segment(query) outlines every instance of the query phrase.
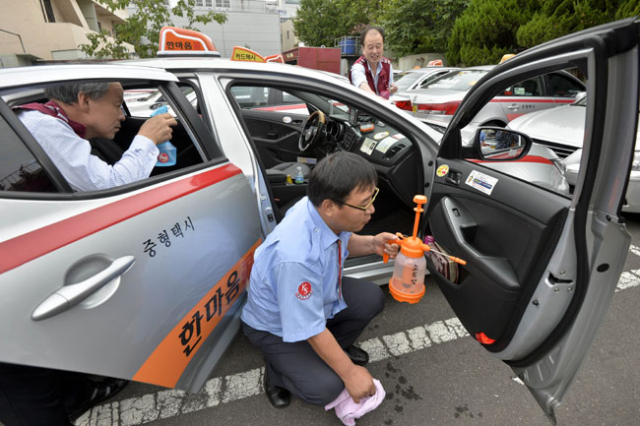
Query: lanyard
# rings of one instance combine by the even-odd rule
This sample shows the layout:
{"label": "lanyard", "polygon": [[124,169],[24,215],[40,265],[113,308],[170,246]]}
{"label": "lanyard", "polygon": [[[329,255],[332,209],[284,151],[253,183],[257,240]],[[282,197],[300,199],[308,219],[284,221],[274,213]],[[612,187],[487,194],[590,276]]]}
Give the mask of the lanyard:
{"label": "lanyard", "polygon": [[342,264],[341,245],[341,241],[339,238],[337,242],[338,246],[338,268],[339,266],[338,275],[338,283],[339,301],[341,298],[341,278]]}

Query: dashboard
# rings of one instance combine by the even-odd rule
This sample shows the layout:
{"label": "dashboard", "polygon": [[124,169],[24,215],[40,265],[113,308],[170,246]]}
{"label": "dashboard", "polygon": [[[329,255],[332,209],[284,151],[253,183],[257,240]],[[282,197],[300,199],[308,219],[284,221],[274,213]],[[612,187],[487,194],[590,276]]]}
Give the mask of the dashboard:
{"label": "dashboard", "polygon": [[422,179],[421,173],[415,173],[422,168],[419,155],[412,155],[417,151],[412,142],[401,133],[382,121],[370,120],[358,120],[355,125],[341,117],[327,116],[323,132],[324,139],[320,144],[320,154],[338,151],[347,151],[355,153],[366,159],[375,166],[380,180],[389,185],[402,201],[412,206],[413,195],[420,192]]}
{"label": "dashboard", "polygon": [[327,117],[324,129],[323,150],[327,152],[333,152],[337,150],[353,152],[365,158],[375,164],[388,167],[392,167],[397,164],[411,151],[412,145],[411,141],[402,134],[381,121],[373,122],[359,122],[356,126],[344,119],[333,117]]}

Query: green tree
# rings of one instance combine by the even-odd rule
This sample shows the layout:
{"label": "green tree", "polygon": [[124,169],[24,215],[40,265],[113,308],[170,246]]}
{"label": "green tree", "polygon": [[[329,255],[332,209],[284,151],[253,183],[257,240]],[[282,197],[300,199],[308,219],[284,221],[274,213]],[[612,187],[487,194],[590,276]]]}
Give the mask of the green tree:
{"label": "green tree", "polygon": [[[558,37],[615,20],[620,1],[612,0],[541,0],[541,9],[534,13],[531,21],[521,26],[517,32],[517,39],[519,44],[524,47],[531,47]],[[630,5],[634,2],[637,10],[638,4],[637,0],[624,2]]]}
{"label": "green tree", "polygon": [[447,56],[449,63],[469,66],[485,64],[497,64],[502,56],[507,53],[511,53],[519,47],[516,35],[519,27],[530,21],[535,12],[540,8],[538,0],[504,0],[499,2],[492,0],[471,0],[468,7],[455,22],[449,41]]}
{"label": "green tree", "polygon": [[366,25],[374,23],[383,0],[301,0],[296,16],[293,20],[295,33],[301,41],[310,46],[334,46],[336,39],[341,37],[359,33]]}
{"label": "green tree", "polygon": [[134,46],[136,54],[141,58],[154,57],[158,49],[159,33],[163,26],[173,26],[170,15],[186,17],[188,21],[186,29],[194,29],[195,23],[206,24],[214,21],[222,25],[228,20],[225,13],[215,13],[211,10],[205,14],[196,14],[194,10],[196,0],[179,0],[175,7],[169,8],[164,0],[101,0],[101,4],[113,12],[124,9],[129,6],[133,6],[137,9],[125,22],[114,26],[115,38],[105,31],[88,35],[89,44],[83,44],[78,47],[88,55],[100,58],[106,57],[117,58],[129,58],[129,53],[124,43],[128,43]]}
{"label": "green tree", "polygon": [[445,52],[447,48],[447,42],[457,17],[467,8],[470,0],[386,0],[383,4],[378,23],[385,29],[386,37],[386,46],[398,56],[403,56],[411,54],[431,52]]}
{"label": "green tree", "polygon": [[616,14],[616,19],[621,19],[629,17],[640,16],[640,1],[636,0],[624,0],[620,2],[618,10]]}

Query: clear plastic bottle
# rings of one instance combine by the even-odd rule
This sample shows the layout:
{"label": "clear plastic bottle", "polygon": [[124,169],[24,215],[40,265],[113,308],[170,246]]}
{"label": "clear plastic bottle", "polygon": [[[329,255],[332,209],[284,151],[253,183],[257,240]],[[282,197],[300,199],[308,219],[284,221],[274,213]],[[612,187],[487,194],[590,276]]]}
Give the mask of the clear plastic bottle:
{"label": "clear plastic bottle", "polygon": [[294,182],[297,184],[303,184],[304,182],[304,175],[300,166],[298,166],[297,165],[296,170],[294,177]]}
{"label": "clear plastic bottle", "polygon": [[[438,246],[433,236],[429,235],[425,237],[424,241],[417,237],[420,213],[424,212],[423,206],[428,201],[424,195],[415,195],[413,201],[418,205],[413,209],[416,213],[412,237],[406,237],[402,234],[395,233],[400,238],[386,241],[390,244],[396,244],[401,247],[396,259],[392,278],[389,283],[389,290],[394,299],[401,302],[418,303],[425,294],[424,277],[425,279],[427,260],[425,254],[433,256],[440,255],[435,251]],[[448,262],[452,261],[466,266],[466,261],[456,257],[447,255],[442,257]],[[383,253],[383,260],[386,264],[389,259],[389,254]],[[433,249],[435,253],[428,253]]]}
{"label": "clear plastic bottle", "polygon": [[[393,276],[391,281],[392,293],[416,296],[420,297],[425,293],[424,281],[426,270],[426,259],[422,253],[417,257],[406,256],[402,251],[396,256]],[[416,303],[411,301],[409,303]]]}

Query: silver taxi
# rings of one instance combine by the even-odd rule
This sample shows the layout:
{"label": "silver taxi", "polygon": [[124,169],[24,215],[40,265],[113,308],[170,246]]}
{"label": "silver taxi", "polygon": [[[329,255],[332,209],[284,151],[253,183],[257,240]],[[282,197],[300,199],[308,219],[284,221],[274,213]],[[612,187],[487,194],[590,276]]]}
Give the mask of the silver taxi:
{"label": "silver taxi", "polygon": [[[557,156],[563,158],[564,168],[564,174],[570,185],[575,186],[581,161],[582,151],[582,143],[585,133],[585,120],[584,116],[587,104],[586,96],[571,104],[551,109],[532,113],[519,117],[511,122],[508,127],[512,129],[524,132],[533,138],[535,142],[554,151]],[[637,136],[632,166],[624,204],[622,210],[631,213],[640,213],[640,140]]]}
{"label": "silver taxi", "polygon": [[[471,139],[479,126],[498,126],[503,127],[513,119],[524,114],[574,102],[577,97],[584,93],[585,87],[581,81],[568,72],[556,71],[536,76],[517,82],[493,95],[493,99],[481,109],[463,132],[464,138]],[[436,120],[445,123],[449,123],[455,112],[470,89],[486,74],[496,66],[489,65],[467,68],[445,74],[410,92],[410,105],[403,105],[419,118]]]}
{"label": "silver taxi", "polygon": [[[289,171],[304,166],[305,173],[326,153],[345,149],[367,158],[378,171],[380,191],[374,216],[362,233],[385,231],[410,233],[413,223],[412,197],[419,193],[429,197],[421,234],[431,233],[449,253],[467,260],[455,284],[428,267],[461,322],[486,353],[512,366],[550,417],[571,384],[613,295],[631,239],[619,215],[633,153],[638,102],[638,60],[638,25],[629,19],[568,36],[527,51],[491,70],[471,89],[443,135],[386,102],[321,73],[282,64],[237,63],[218,59],[158,59],[125,64],[48,66],[0,71],[0,126],[4,143],[0,146],[0,207],[4,221],[0,230],[0,361],[104,375],[194,391],[200,388],[237,331],[254,251],[307,187],[288,182]],[[155,169],[149,179],[99,192],[75,193],[11,109],[18,104],[43,100],[42,87],[78,81],[119,81],[126,90],[160,90],[180,122],[171,140],[179,152],[176,166]],[[482,150],[482,128],[468,147],[462,144],[461,131],[494,94],[534,76],[578,66],[588,73],[587,135],[576,193],[572,199],[485,166],[489,162],[517,161],[527,155],[533,141],[525,134],[513,132],[513,142],[499,154]],[[309,113],[303,116],[276,109],[255,109],[236,100],[254,89],[283,91],[303,101]],[[92,141],[95,154],[108,162],[117,161],[117,151],[125,149],[145,118],[129,114],[114,141]],[[344,273],[387,283],[392,267],[373,257],[351,259]],[[184,95],[186,85],[198,96],[194,106]]]}

